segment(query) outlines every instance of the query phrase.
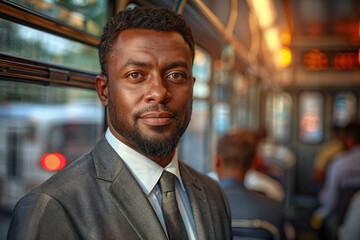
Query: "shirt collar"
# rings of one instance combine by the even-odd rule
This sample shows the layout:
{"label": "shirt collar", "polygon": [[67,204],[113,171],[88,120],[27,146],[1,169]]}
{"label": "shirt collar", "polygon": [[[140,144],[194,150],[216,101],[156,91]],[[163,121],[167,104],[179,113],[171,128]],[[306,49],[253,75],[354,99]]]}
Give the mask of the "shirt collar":
{"label": "shirt collar", "polygon": [[163,171],[165,170],[175,175],[180,183],[182,190],[185,191],[185,189],[181,177],[179,169],[178,158],[177,153],[177,149],[171,162],[164,168],[163,168],[152,160],[131,148],[116,138],[108,128],[105,135],[106,139],[110,145],[122,159],[125,163],[147,196],[148,196],[157,183],[161,176]]}

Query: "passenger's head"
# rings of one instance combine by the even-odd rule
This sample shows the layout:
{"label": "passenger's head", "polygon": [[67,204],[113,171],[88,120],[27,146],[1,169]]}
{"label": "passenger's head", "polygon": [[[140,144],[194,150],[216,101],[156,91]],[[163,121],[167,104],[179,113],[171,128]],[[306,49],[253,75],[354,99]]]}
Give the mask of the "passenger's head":
{"label": "passenger's head", "polygon": [[240,178],[244,177],[246,172],[251,166],[255,156],[256,151],[256,147],[257,141],[255,133],[249,130],[245,129],[238,129],[227,134],[223,137],[219,139],[217,146],[217,151],[216,164],[217,171],[220,178],[229,177],[227,173],[233,174],[236,172],[241,174]]}
{"label": "passenger's head", "polygon": [[336,125],[333,125],[331,131],[332,137],[334,138],[341,139],[343,135],[343,132],[344,128]]}
{"label": "passenger's head", "polygon": [[194,41],[190,27],[186,23],[181,15],[174,12],[166,8],[150,6],[145,7],[137,7],[133,9],[127,9],[118,13],[105,25],[99,46],[99,55],[101,67],[101,73],[107,77],[108,71],[108,59],[112,52],[114,44],[119,34],[128,29],[145,29],[157,31],[172,32],[170,31],[179,32],[188,45],[192,54],[192,59],[194,59],[195,52],[194,47]]}
{"label": "passenger's head", "polygon": [[360,144],[360,123],[356,121],[354,121],[345,126],[344,131],[344,143],[346,148],[349,149],[356,145]]}
{"label": "passenger's head", "polygon": [[175,149],[180,138],[188,126],[191,117],[192,105],[193,86],[195,79],[192,75],[192,68],[194,53],[194,45],[190,29],[185,23],[181,16],[167,9],[146,7],[123,11],[119,13],[106,25],[100,46],[100,55],[103,74],[96,78],[96,88],[102,104],[108,108],[108,122],[109,128],[116,138],[132,148],[153,160],[161,165],[166,165],[175,153]]}

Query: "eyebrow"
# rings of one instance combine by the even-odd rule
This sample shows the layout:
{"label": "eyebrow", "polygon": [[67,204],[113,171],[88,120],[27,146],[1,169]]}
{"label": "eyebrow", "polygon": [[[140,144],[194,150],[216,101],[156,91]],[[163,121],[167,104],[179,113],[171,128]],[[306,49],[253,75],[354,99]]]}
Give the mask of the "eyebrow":
{"label": "eyebrow", "polygon": [[165,66],[165,69],[170,69],[178,67],[183,67],[187,69],[188,71],[189,67],[189,64],[185,62],[180,61],[178,62],[169,63],[169,64]]}
{"label": "eyebrow", "polygon": [[129,66],[133,66],[146,67],[151,67],[151,65],[152,64],[143,62],[131,60],[129,61],[125,64],[125,67]]}
{"label": "eyebrow", "polygon": [[[134,60],[129,60],[125,65],[125,67],[130,66],[147,67],[149,68],[152,67],[152,64]],[[177,61],[179,62],[174,62],[170,63],[165,66],[165,69],[170,69],[178,67],[183,67],[187,69],[188,71],[189,67],[189,64],[185,62],[181,61]]]}

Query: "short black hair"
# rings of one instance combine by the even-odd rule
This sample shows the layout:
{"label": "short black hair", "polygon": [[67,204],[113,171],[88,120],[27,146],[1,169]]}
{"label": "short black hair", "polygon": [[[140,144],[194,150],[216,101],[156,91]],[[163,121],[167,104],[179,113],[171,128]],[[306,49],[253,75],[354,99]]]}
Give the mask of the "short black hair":
{"label": "short black hair", "polygon": [[345,126],[344,131],[345,136],[353,139],[355,144],[360,144],[360,125],[359,121],[355,120],[349,123],[349,124]]}
{"label": "short black hair", "polygon": [[189,46],[192,54],[192,60],[194,60],[195,51],[194,48],[194,41],[191,30],[181,15],[166,8],[151,6],[146,6],[142,7],[136,7],[133,9],[127,9],[119,12],[111,18],[109,22],[104,27],[99,46],[99,56],[101,68],[101,75],[108,76],[107,67],[109,53],[112,49],[117,36],[123,31],[129,29],[148,29],[158,31],[164,31],[168,32],[173,31],[180,33]]}
{"label": "short black hair", "polygon": [[222,158],[225,166],[229,168],[235,168],[240,169],[244,172],[248,170],[251,166],[253,162],[256,153],[256,149],[257,141],[256,135],[254,132],[247,129],[237,129],[232,131],[224,136],[218,140],[217,148],[217,152]]}

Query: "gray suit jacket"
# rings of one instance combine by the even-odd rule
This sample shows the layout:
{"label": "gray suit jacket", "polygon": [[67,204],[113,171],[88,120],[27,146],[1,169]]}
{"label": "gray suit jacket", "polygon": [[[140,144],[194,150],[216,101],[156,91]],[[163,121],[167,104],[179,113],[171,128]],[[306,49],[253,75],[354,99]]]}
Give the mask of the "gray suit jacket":
{"label": "gray suit jacket", "polygon": [[[146,196],[124,163],[104,138],[97,143],[92,152],[81,157],[20,200],[16,205],[8,234],[8,239],[106,239],[154,239],[158,240],[167,239],[166,235],[158,218]],[[197,232],[199,239],[231,239],[230,214],[226,198],[218,184],[206,176],[197,172],[180,162],[180,172],[191,204]]]}

